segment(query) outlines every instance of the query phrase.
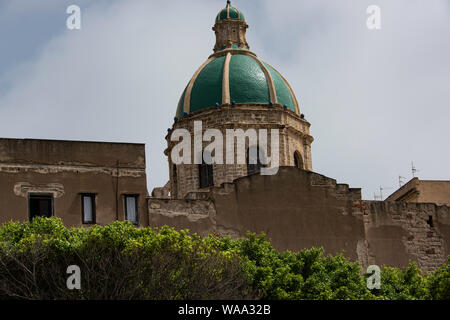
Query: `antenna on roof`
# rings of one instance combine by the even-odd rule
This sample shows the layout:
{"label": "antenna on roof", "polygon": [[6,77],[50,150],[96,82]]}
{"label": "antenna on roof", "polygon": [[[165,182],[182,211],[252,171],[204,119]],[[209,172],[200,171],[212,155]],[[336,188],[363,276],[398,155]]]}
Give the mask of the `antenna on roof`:
{"label": "antenna on roof", "polygon": [[389,187],[381,187],[380,185],[380,194],[382,197],[382,191],[385,190],[389,190],[393,188]]}
{"label": "antenna on roof", "polygon": [[388,190],[393,188],[388,187],[384,187],[380,186],[379,188],[380,192],[379,195],[376,195],[374,191],[374,200],[378,200],[383,201],[383,193],[382,195],[383,190]]}
{"label": "antenna on roof", "polygon": [[408,179],[400,175],[398,176],[399,180],[399,187],[401,187],[405,184],[404,183],[403,179]]}
{"label": "antenna on roof", "polygon": [[416,172],[418,172],[420,171],[415,168],[417,167],[415,167],[413,162],[411,162],[411,168],[413,179],[415,176]]}

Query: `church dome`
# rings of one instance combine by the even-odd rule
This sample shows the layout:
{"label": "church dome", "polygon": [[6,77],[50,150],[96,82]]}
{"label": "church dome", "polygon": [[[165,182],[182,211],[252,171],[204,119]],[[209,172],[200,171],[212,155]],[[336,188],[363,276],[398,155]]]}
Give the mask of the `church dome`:
{"label": "church dome", "polygon": [[249,51],[244,49],[229,49],[221,51],[219,55],[213,55],[198,69],[184,91],[179,101],[177,111],[177,117],[181,117],[185,113],[189,113],[226,104],[247,104],[251,103],[268,105],[279,104],[299,114],[298,102],[289,84],[279,72],[270,65],[262,61]]}
{"label": "church dome", "polygon": [[176,117],[180,118],[187,114],[209,108],[213,108],[223,105],[250,104],[280,105],[300,115],[299,104],[291,87],[284,77],[272,66],[260,60],[254,53],[249,50],[249,46],[245,38],[245,33],[247,25],[241,12],[232,6],[229,0],[227,6],[219,12],[213,29],[216,34],[216,42],[213,53],[196,71],[183,92],[177,107]]}
{"label": "church dome", "polygon": [[246,21],[242,12],[236,8],[232,6],[230,1],[227,1],[227,3],[226,7],[221,10],[217,15],[216,19],[216,23],[222,20],[229,19],[237,19],[242,21]]}

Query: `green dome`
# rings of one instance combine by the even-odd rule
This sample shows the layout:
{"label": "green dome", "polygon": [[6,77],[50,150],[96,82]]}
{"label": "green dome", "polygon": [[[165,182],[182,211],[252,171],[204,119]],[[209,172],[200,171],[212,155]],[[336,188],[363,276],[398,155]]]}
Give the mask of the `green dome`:
{"label": "green dome", "polygon": [[289,84],[278,71],[268,64],[261,61],[254,54],[249,51],[244,49],[238,50],[228,49],[212,56],[200,67],[194,75],[184,91],[179,101],[176,116],[181,118],[184,113],[189,113],[213,107],[224,104],[230,104],[234,103],[239,104],[251,103],[262,104],[280,104],[297,113],[300,114],[297,100]]}
{"label": "green dome", "polygon": [[221,10],[218,14],[216,18],[216,22],[218,22],[222,20],[231,19],[238,19],[245,22],[245,19],[243,13],[236,8],[231,5],[230,1],[227,1],[227,3],[226,7]]}

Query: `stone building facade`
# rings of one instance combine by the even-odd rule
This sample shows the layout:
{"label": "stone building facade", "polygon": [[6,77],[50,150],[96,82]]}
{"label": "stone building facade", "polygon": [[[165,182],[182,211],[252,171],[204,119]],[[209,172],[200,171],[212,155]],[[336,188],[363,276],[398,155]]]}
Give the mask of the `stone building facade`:
{"label": "stone building facade", "polygon": [[[249,174],[249,166],[247,162],[248,152],[252,147],[248,138],[243,142],[246,159],[244,163],[238,161],[238,138],[232,138],[234,141],[232,150],[227,149],[227,143],[223,142],[223,164],[212,164],[213,180],[211,185],[202,185],[200,171],[203,167],[194,163],[194,156],[196,151],[192,143],[191,150],[191,164],[181,164],[177,165],[172,162],[172,150],[178,141],[171,141],[171,133],[177,129],[185,129],[191,134],[191,141],[194,141],[194,123],[200,120],[202,125],[201,136],[208,129],[215,129],[220,131],[223,137],[227,139],[227,130],[237,130],[241,129],[245,132],[250,129],[266,129],[268,133],[267,141],[271,141],[271,130],[276,129],[279,133],[279,162],[281,166],[297,166],[303,169],[312,170],[311,149],[312,138],[309,134],[309,123],[294,112],[284,109],[281,105],[268,106],[260,104],[244,104],[240,105],[223,105],[218,108],[212,108],[195,112],[176,121],[166,138],[169,146],[164,153],[168,156],[170,172],[170,193],[172,198],[183,198],[191,192],[208,191],[211,186],[219,186],[225,182],[231,182],[235,179]],[[225,159],[231,151],[234,164],[226,164]],[[272,150],[269,143],[266,153],[267,158],[272,155]],[[210,142],[202,141],[203,150]],[[164,196],[168,196],[168,188]]]}
{"label": "stone building facade", "polygon": [[104,225],[114,221],[127,219],[138,225],[148,226],[146,177],[145,168],[145,145],[137,144],[23,139],[0,139],[0,224],[11,220],[26,221],[36,216],[54,216],[62,218],[66,225],[77,227],[98,224]]}

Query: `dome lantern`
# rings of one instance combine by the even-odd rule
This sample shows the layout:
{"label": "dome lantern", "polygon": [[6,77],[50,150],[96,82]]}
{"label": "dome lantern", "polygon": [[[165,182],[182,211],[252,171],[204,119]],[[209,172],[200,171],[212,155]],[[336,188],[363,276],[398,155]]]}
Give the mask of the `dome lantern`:
{"label": "dome lantern", "polygon": [[215,52],[229,48],[242,48],[249,49],[245,34],[248,27],[242,12],[236,8],[232,6],[230,1],[227,1],[227,5],[217,15],[213,29],[215,31],[216,39],[216,43],[214,49]]}

